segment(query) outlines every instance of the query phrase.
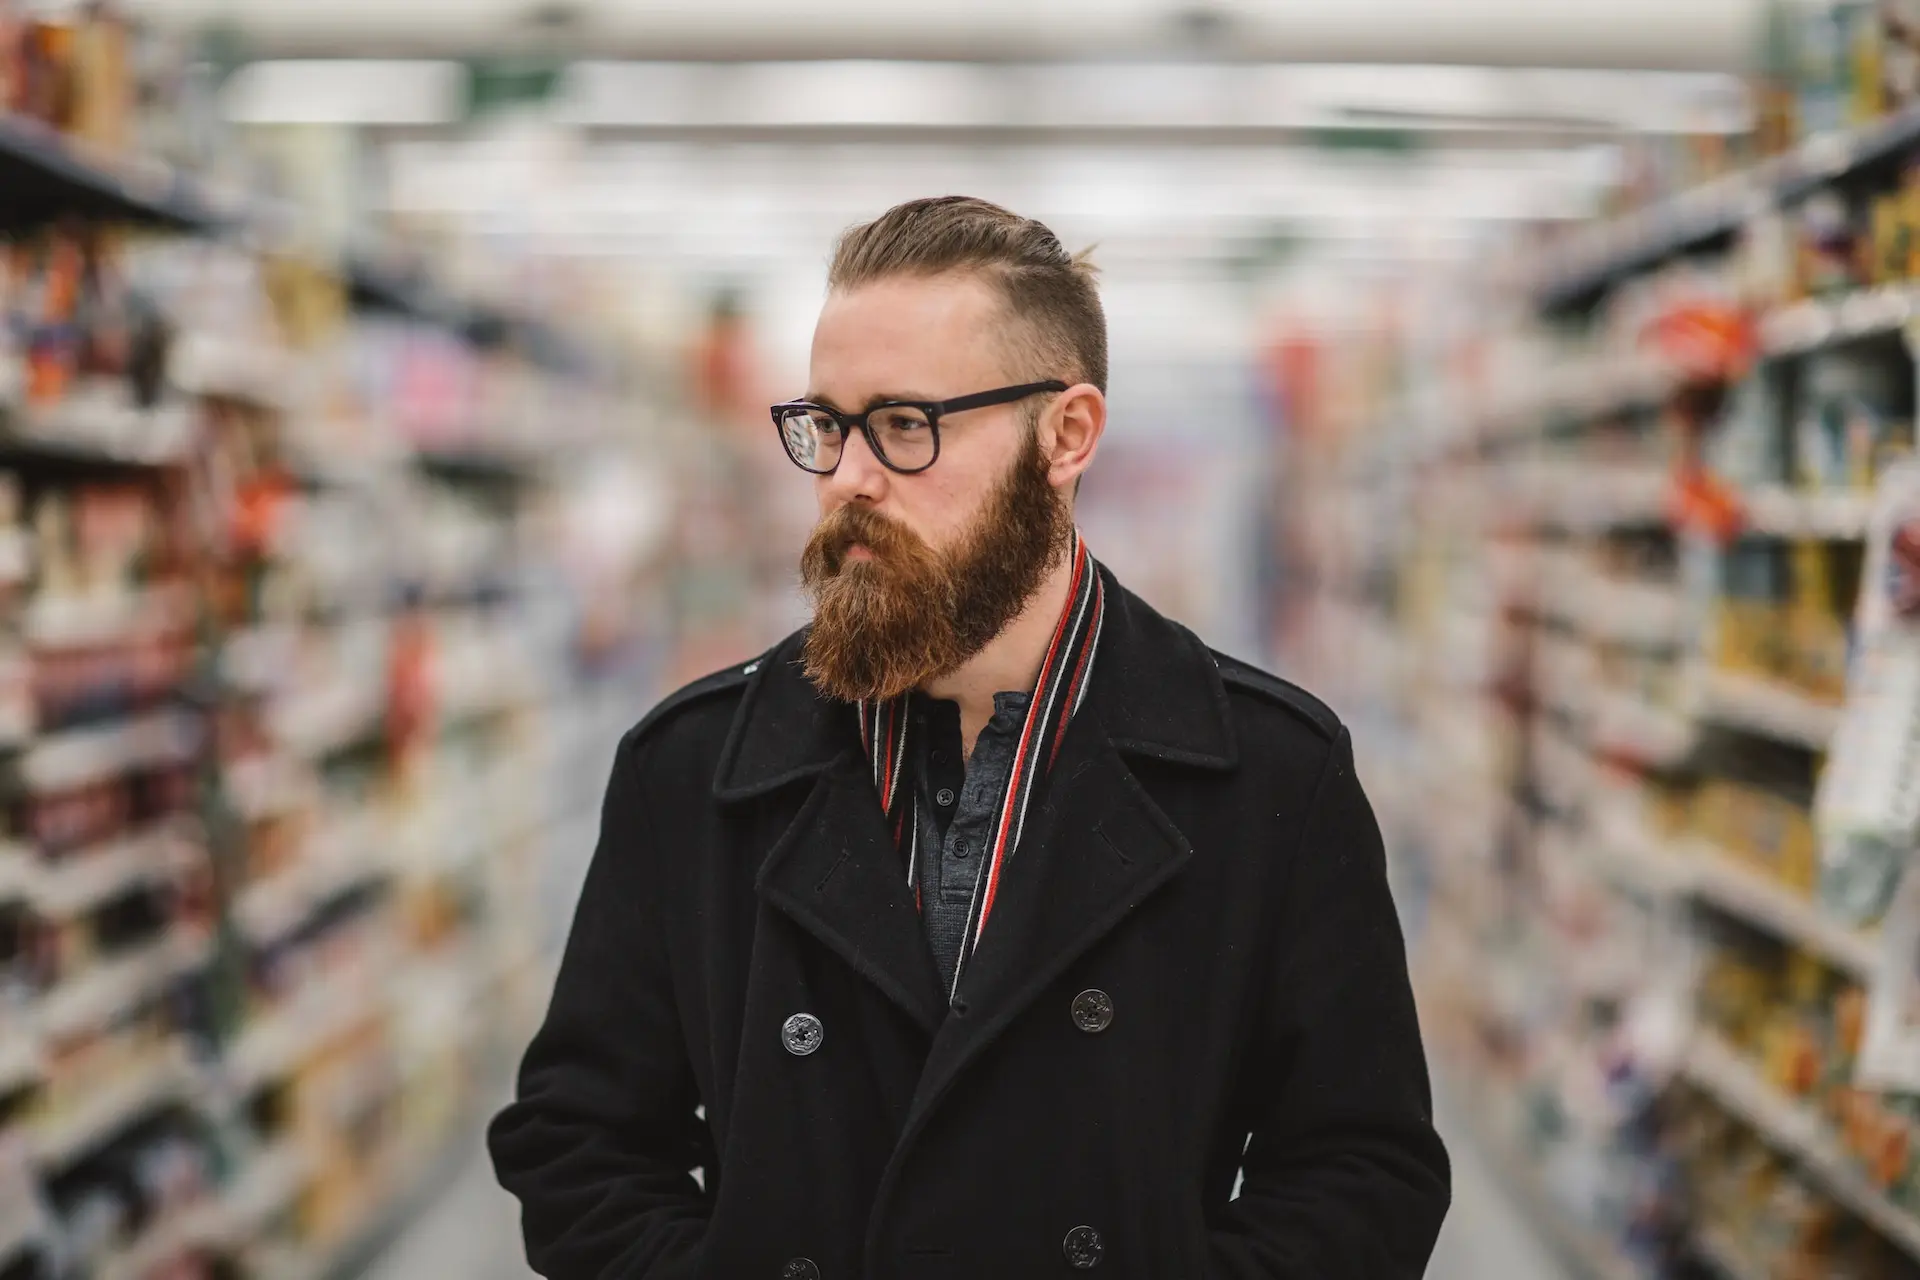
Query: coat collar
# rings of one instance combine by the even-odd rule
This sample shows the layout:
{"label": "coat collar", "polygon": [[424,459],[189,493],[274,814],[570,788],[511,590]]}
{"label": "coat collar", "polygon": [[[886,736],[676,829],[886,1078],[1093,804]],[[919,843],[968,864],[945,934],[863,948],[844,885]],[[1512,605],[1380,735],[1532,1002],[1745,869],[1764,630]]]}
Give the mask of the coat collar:
{"label": "coat collar", "polygon": [[[1163,617],[1122,585],[1103,566],[1108,611],[1083,714],[1104,728],[1112,746],[1124,754],[1211,769],[1233,768],[1238,758],[1224,690],[1213,655],[1189,630]],[[788,784],[824,773],[845,756],[861,754],[855,717],[848,705],[820,696],[801,670],[805,630],[790,636],[753,667],[716,771],[712,792],[723,804],[747,800]]]}

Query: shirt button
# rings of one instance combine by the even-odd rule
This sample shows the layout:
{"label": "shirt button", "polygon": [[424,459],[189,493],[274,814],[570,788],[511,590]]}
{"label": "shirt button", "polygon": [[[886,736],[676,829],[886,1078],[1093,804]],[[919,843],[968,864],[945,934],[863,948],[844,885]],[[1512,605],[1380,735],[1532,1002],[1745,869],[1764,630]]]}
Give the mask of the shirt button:
{"label": "shirt button", "polygon": [[781,1280],[821,1280],[821,1274],[817,1266],[811,1259],[804,1257],[796,1257],[787,1262],[781,1272]]}
{"label": "shirt button", "polygon": [[936,803],[942,807],[947,807],[952,805],[956,799],[954,791],[949,788],[941,788],[936,795]]}
{"label": "shirt button", "polygon": [[1089,1034],[1104,1031],[1111,1024],[1114,1009],[1111,997],[1101,989],[1087,989],[1076,995],[1071,1006],[1071,1014],[1075,1027]]}
{"label": "shirt button", "polygon": [[1076,1269],[1091,1269],[1100,1262],[1104,1254],[1104,1242],[1099,1232],[1092,1227],[1083,1225],[1072,1228],[1063,1241],[1063,1252],[1070,1266]]}
{"label": "shirt button", "polygon": [[969,847],[966,839],[960,839],[955,841],[953,855],[956,859],[965,860],[969,855]]}
{"label": "shirt button", "polygon": [[788,1052],[796,1056],[807,1056],[815,1052],[821,1045],[824,1035],[823,1025],[818,1018],[809,1013],[796,1013],[788,1018],[783,1025],[782,1036],[784,1045]]}

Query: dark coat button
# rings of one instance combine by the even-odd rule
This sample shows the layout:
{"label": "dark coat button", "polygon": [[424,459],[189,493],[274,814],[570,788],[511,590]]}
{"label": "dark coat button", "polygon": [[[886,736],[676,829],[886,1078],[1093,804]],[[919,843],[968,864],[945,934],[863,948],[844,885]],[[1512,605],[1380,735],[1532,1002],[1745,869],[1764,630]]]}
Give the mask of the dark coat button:
{"label": "dark coat button", "polygon": [[936,795],[936,803],[941,807],[951,806],[955,801],[956,797],[954,792],[949,788],[941,788]]}
{"label": "dark coat button", "polygon": [[817,1266],[811,1259],[804,1257],[796,1257],[785,1264],[780,1274],[782,1280],[821,1280],[821,1274]]}
{"label": "dark coat button", "polygon": [[789,1017],[783,1025],[782,1034],[784,1045],[788,1052],[796,1056],[806,1056],[815,1052],[821,1045],[824,1035],[823,1025],[818,1018],[809,1013],[798,1013]]}
{"label": "dark coat button", "polygon": [[1090,1269],[1098,1265],[1104,1254],[1104,1242],[1099,1232],[1091,1226],[1081,1225],[1068,1232],[1063,1242],[1063,1252],[1068,1263],[1076,1269]]}
{"label": "dark coat button", "polygon": [[1073,1000],[1071,1010],[1074,1025],[1083,1032],[1097,1033],[1105,1030],[1112,1022],[1114,1007],[1110,996],[1101,989],[1088,989],[1079,993]]}

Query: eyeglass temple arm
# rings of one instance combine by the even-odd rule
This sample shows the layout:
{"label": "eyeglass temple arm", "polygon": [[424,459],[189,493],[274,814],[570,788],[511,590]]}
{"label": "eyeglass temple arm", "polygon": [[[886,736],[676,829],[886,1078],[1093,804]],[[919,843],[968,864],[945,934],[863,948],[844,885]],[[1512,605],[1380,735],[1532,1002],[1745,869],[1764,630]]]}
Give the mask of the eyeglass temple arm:
{"label": "eyeglass temple arm", "polygon": [[1047,380],[968,395],[924,406],[935,414],[948,414],[1015,401],[1037,393],[1066,391],[1069,384],[1056,380]]}

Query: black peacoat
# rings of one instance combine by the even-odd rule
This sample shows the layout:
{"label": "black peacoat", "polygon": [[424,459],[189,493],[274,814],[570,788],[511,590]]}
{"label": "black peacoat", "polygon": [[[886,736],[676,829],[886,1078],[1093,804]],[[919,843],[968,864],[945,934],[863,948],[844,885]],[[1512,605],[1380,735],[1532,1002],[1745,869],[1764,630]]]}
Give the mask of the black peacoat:
{"label": "black peacoat", "polygon": [[1119,1280],[1410,1280],[1422,1274],[1449,1201],[1449,1161],[1432,1125],[1428,1078],[1377,826],[1355,774],[1348,733],[1328,709],[1290,684],[1210,650],[1107,577],[1108,612],[1090,688],[1008,869],[986,934],[949,1008],[847,708],[820,698],[798,669],[800,637],[672,695],[622,739],[606,794],[602,829],[547,1015],[520,1068],[517,1097],[489,1126],[500,1181],[521,1200],[529,1261],[551,1280],[920,1280],[1063,1276],[1082,1270]]}

